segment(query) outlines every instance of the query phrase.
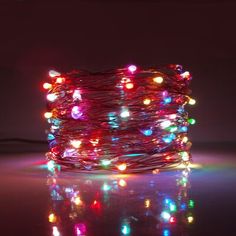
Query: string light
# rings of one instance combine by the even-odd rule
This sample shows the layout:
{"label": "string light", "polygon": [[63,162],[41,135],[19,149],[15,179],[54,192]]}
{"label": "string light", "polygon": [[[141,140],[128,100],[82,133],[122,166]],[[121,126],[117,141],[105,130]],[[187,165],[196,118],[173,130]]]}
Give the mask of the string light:
{"label": "string light", "polygon": [[[182,163],[186,164],[192,159],[189,153],[191,144],[187,136],[188,126],[196,123],[195,119],[189,118],[184,106],[187,104],[194,105],[197,101],[190,97],[189,85],[191,77],[190,73],[185,71],[178,65],[172,65],[157,69],[139,69],[134,65],[130,65],[126,68],[96,73],[81,71],[63,74],[53,70],[49,71],[50,83],[44,83],[43,87],[49,92],[46,96],[48,103],[48,110],[44,115],[51,127],[48,133],[50,152],[47,154],[48,158],[60,164],[83,171],[102,169],[127,173],[154,170],[158,170],[162,168],[170,168]],[[179,153],[186,152],[188,156]]]}

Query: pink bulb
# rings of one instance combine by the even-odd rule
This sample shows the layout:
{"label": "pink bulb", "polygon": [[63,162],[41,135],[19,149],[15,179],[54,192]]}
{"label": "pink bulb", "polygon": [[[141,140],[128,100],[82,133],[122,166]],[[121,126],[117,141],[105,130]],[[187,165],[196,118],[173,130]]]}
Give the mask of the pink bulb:
{"label": "pink bulb", "polygon": [[137,69],[138,68],[134,65],[130,65],[129,67],[128,65],[128,70],[132,73],[134,73]]}

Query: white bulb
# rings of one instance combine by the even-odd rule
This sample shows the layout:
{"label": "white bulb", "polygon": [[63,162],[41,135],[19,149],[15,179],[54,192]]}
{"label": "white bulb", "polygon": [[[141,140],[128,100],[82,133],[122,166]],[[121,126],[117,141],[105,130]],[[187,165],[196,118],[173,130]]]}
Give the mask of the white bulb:
{"label": "white bulb", "polygon": [[120,116],[123,118],[126,118],[130,116],[129,110],[127,109],[123,109],[121,113],[120,112]]}
{"label": "white bulb", "polygon": [[76,89],[75,91],[74,89],[74,92],[72,96],[74,100],[82,100],[82,99],[81,95],[80,90]]}
{"label": "white bulb", "polygon": [[162,129],[164,129],[170,126],[171,125],[171,121],[170,120],[166,120],[162,122],[161,121],[160,125]]}
{"label": "white bulb", "polygon": [[57,95],[52,93],[47,95],[47,100],[53,102],[57,99]]}
{"label": "white bulb", "polygon": [[53,78],[54,77],[62,75],[58,72],[54,70],[50,70],[49,72],[49,76]]}

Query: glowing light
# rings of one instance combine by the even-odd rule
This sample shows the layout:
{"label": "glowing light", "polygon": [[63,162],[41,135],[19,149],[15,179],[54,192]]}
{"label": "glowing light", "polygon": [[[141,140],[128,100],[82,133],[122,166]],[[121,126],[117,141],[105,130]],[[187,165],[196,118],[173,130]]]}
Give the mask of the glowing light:
{"label": "glowing light", "polygon": [[163,232],[162,236],[170,236],[170,230],[168,229],[164,229]]}
{"label": "glowing light", "polygon": [[187,219],[188,223],[193,223],[194,219],[193,216],[188,216]]}
{"label": "glowing light", "polygon": [[127,108],[123,108],[120,114],[120,115],[122,118],[126,118],[130,116],[130,112],[129,111]]}
{"label": "glowing light", "polygon": [[81,94],[80,90],[76,89],[76,91],[75,89],[72,96],[74,100],[82,100]]}
{"label": "glowing light", "polygon": [[53,102],[57,99],[57,95],[53,93],[52,94],[48,94],[47,96],[47,100]]}
{"label": "glowing light", "polygon": [[81,111],[79,106],[74,106],[71,111],[71,115],[73,119],[77,119],[81,118],[82,114],[83,115],[82,111]]}
{"label": "glowing light", "polygon": [[75,230],[75,235],[78,236],[85,236],[86,232],[86,225],[82,223],[78,223],[80,224],[75,224],[74,228]]}
{"label": "glowing light", "polygon": [[164,221],[169,221],[170,217],[171,217],[170,213],[166,212],[168,211],[163,211],[161,214],[161,219],[162,217]]}
{"label": "glowing light", "polygon": [[101,161],[101,164],[105,167],[110,165],[111,164],[111,160],[105,159]]}
{"label": "glowing light", "polygon": [[49,222],[51,223],[55,223],[57,219],[57,218],[54,213],[50,213],[52,214],[49,214],[48,219]]}
{"label": "glowing light", "polygon": [[186,136],[184,136],[182,140],[182,142],[187,143],[188,141],[188,137]]}
{"label": "glowing light", "polygon": [[79,148],[80,147],[82,142],[79,140],[71,140],[70,143],[74,148]]}
{"label": "glowing light", "polygon": [[153,81],[156,83],[161,84],[163,81],[163,77],[159,76],[154,78],[153,77]]}
{"label": "glowing light", "polygon": [[51,113],[53,112],[45,112],[44,115],[45,118],[47,119],[51,118],[53,114]]}
{"label": "glowing light", "polygon": [[105,183],[104,183],[102,187],[102,190],[105,191],[109,191],[111,188],[111,186]]}
{"label": "glowing light", "polygon": [[47,162],[47,165],[48,171],[53,172],[55,169],[55,165],[56,167],[55,161],[51,160]]}
{"label": "glowing light", "polygon": [[53,134],[49,133],[48,136],[49,137],[46,139],[51,140],[55,139],[55,136]]}
{"label": "glowing light", "polygon": [[57,227],[58,226],[54,226],[52,227],[53,231],[53,233],[52,231],[53,236],[60,236],[60,233]]}
{"label": "glowing light", "polygon": [[149,105],[151,102],[151,100],[147,98],[143,100],[143,104],[145,105]]}
{"label": "glowing light", "polygon": [[188,204],[189,208],[194,208],[194,206],[195,204],[193,200],[189,200],[189,203]]}
{"label": "glowing light", "polygon": [[53,78],[54,77],[56,77],[62,75],[58,72],[54,70],[50,70],[49,72],[49,76]]}
{"label": "glowing light", "polygon": [[127,83],[126,86],[127,89],[133,89],[134,85],[133,83]]}
{"label": "glowing light", "polygon": [[190,118],[189,120],[188,118],[188,123],[192,125],[194,125],[196,122],[196,120],[192,118]]}
{"label": "glowing light", "polygon": [[120,179],[118,183],[119,185],[119,186],[123,187],[127,186],[127,184],[125,180],[121,179]]}
{"label": "glowing light", "polygon": [[127,167],[125,163],[118,165],[117,169],[118,168],[121,172],[122,171],[126,170]]}
{"label": "glowing light", "polygon": [[90,142],[93,146],[95,146],[99,143],[99,139],[91,139]]}
{"label": "glowing light", "polygon": [[175,114],[170,114],[169,117],[169,119],[176,119],[177,115]]}
{"label": "glowing light", "polygon": [[151,204],[151,203],[150,199],[146,199],[145,202],[145,208],[149,208]]}
{"label": "glowing light", "polygon": [[74,197],[71,199],[72,203],[73,201],[75,205],[80,206],[83,204],[83,203],[80,197],[78,196],[76,197]]}
{"label": "glowing light", "polygon": [[146,136],[151,136],[153,132],[151,129],[146,129],[148,130],[143,130],[142,133]]}
{"label": "glowing light", "polygon": [[94,200],[91,206],[92,209],[99,211],[101,208],[101,203],[99,201],[95,200]]}
{"label": "glowing light", "polygon": [[132,73],[134,73],[137,69],[138,68],[134,65],[130,65],[129,67],[128,65],[128,70]]}
{"label": "glowing light", "polygon": [[196,104],[196,100],[192,98],[190,98],[188,102],[189,105],[195,105]]}
{"label": "glowing light", "polygon": [[188,152],[184,151],[182,152],[180,152],[180,154],[182,158],[183,161],[189,161],[189,156]]}
{"label": "glowing light", "polygon": [[47,90],[52,88],[52,84],[48,83],[44,83],[43,86],[43,88]]}
{"label": "glowing light", "polygon": [[56,80],[56,83],[60,84],[64,82],[65,80],[66,79],[62,77],[58,77]]}
{"label": "glowing light", "polygon": [[172,216],[171,215],[169,222],[172,223],[176,223],[176,218]]}
{"label": "glowing light", "polygon": [[164,100],[164,104],[168,104],[171,103],[172,99],[171,97],[165,97]]}
{"label": "glowing light", "polygon": [[128,223],[124,223],[121,227],[121,233],[124,235],[129,235],[131,231],[130,226]]}
{"label": "glowing light", "polygon": [[170,203],[169,206],[169,208],[171,212],[175,212],[177,209],[176,205],[174,203]]}
{"label": "glowing light", "polygon": [[166,120],[162,122],[161,121],[160,126],[163,130],[164,129],[168,127],[172,124],[170,120]]}
{"label": "glowing light", "polygon": [[182,78],[190,79],[191,75],[190,75],[189,71],[185,71],[185,72],[181,74]]}

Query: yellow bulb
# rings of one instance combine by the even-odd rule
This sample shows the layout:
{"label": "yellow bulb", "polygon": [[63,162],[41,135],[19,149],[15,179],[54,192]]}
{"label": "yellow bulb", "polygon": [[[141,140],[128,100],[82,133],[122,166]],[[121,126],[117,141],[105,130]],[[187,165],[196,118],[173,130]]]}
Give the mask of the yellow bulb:
{"label": "yellow bulb", "polygon": [[78,205],[82,205],[82,199],[81,201],[80,197],[75,197],[73,200],[73,202],[76,204],[74,205],[80,206]]}
{"label": "yellow bulb", "polygon": [[143,102],[145,105],[149,105],[151,102],[151,100],[147,98],[143,100]]}
{"label": "yellow bulb", "polygon": [[71,140],[70,143],[74,148],[79,148],[82,142],[79,140]]}
{"label": "yellow bulb", "polygon": [[145,202],[145,208],[149,208],[151,204],[151,201],[148,199],[146,199]]}
{"label": "yellow bulb", "polygon": [[57,218],[54,213],[50,213],[52,214],[49,214],[48,219],[49,222],[51,223],[55,223],[57,219]]}
{"label": "yellow bulb", "polygon": [[192,223],[194,220],[193,216],[189,216],[187,217],[188,223]]}
{"label": "yellow bulb", "polygon": [[52,88],[52,84],[48,83],[44,83],[43,86],[43,88],[47,90],[47,89],[51,89]]}
{"label": "yellow bulb", "polygon": [[125,180],[122,179],[118,181],[120,182],[118,183],[121,187],[125,187],[127,184]]}
{"label": "yellow bulb", "polygon": [[192,98],[190,98],[188,102],[190,106],[191,105],[195,105],[196,104],[196,100]]}
{"label": "yellow bulb", "polygon": [[127,167],[125,163],[121,164],[117,167],[120,171],[124,171],[126,168]]}
{"label": "yellow bulb", "polygon": [[58,77],[56,80],[56,83],[60,83],[59,84],[64,82],[66,80],[62,77]]}
{"label": "yellow bulb", "polygon": [[159,76],[154,78],[153,77],[153,81],[156,83],[161,84],[163,81],[163,77]]}
{"label": "yellow bulb", "polygon": [[44,115],[45,118],[48,119],[52,117],[52,112],[45,112]]}
{"label": "yellow bulb", "polygon": [[184,136],[182,140],[185,144],[188,140],[188,137],[186,136]]}

